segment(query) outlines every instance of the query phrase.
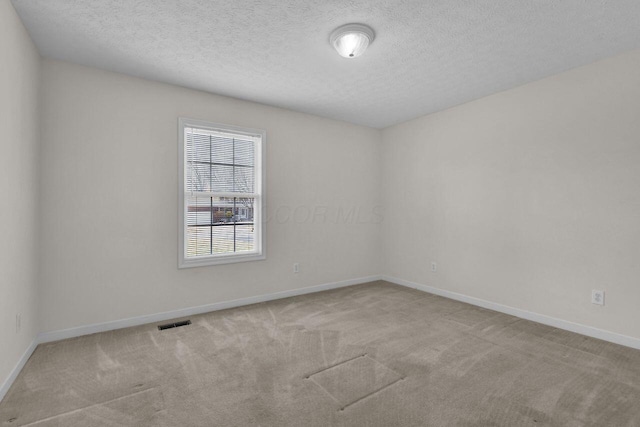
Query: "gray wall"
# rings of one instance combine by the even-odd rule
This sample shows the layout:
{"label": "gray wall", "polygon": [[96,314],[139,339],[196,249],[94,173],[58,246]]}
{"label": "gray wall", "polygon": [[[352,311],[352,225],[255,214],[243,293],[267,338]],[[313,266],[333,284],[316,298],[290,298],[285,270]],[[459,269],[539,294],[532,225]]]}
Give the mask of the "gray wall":
{"label": "gray wall", "polygon": [[[383,130],[383,193],[388,213],[384,225],[385,271],[389,276],[639,338],[640,261],[640,51],[635,51]],[[606,304],[603,308],[590,303],[592,289],[606,290]],[[438,262],[438,272],[430,272],[430,261]]]}
{"label": "gray wall", "polygon": [[[299,113],[45,59],[43,89],[43,206],[42,331],[51,331],[334,282],[381,273],[379,259],[380,219],[373,214],[379,202],[380,131],[373,129]],[[266,130],[267,200],[267,259],[263,261],[177,270],[178,234],[178,120],[180,116]],[[292,274],[293,262],[300,263],[300,273]]]}
{"label": "gray wall", "polygon": [[[39,223],[37,209],[39,205],[38,189],[39,109],[39,88],[40,58],[30,38],[9,1],[1,1],[0,7],[0,109],[0,220],[0,322],[3,326],[0,330],[0,389],[38,332],[37,297],[37,277],[38,255],[37,247]],[[16,333],[16,314],[21,314],[21,331]]]}

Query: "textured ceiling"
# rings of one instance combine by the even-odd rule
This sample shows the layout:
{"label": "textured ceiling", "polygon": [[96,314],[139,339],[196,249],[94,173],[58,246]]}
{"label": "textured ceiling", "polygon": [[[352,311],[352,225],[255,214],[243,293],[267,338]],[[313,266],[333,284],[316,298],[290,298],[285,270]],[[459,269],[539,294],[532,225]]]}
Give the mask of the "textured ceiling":
{"label": "textured ceiling", "polygon": [[[628,50],[640,48],[640,0],[296,0],[12,0],[15,7],[44,56],[365,125],[380,128],[443,109]],[[376,39],[362,58],[342,59],[329,44],[329,33],[340,25],[352,22],[366,23],[376,31]]]}

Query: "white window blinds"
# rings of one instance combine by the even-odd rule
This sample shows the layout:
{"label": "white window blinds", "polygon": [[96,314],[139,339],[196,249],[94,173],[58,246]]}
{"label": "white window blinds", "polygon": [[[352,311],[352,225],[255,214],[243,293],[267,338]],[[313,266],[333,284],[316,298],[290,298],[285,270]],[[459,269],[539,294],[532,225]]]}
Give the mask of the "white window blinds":
{"label": "white window blinds", "polygon": [[241,261],[263,253],[261,212],[262,200],[261,150],[264,135],[230,131],[210,126],[195,126],[181,121],[183,149],[184,170],[182,191],[183,205],[182,227],[183,253],[181,259],[181,267],[193,263],[204,265],[215,263]]}

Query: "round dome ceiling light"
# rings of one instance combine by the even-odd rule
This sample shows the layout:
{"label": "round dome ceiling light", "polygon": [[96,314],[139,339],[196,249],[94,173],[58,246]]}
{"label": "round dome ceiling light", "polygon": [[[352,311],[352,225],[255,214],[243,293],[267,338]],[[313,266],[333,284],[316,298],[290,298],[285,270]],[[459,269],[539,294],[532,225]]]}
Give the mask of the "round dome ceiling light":
{"label": "round dome ceiling light", "polygon": [[347,24],[337,28],[331,33],[330,42],[341,56],[347,58],[355,58],[363,54],[369,44],[373,42],[375,34],[371,28],[362,24]]}

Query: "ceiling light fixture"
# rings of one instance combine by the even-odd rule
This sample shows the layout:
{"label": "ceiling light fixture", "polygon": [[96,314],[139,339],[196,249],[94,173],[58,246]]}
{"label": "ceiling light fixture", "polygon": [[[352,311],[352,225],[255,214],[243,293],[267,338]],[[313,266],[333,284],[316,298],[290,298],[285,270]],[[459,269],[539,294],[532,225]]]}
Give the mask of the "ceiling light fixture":
{"label": "ceiling light fixture", "polygon": [[341,56],[347,58],[354,58],[360,56],[367,49],[368,45],[372,43],[375,35],[373,30],[368,26],[361,24],[349,24],[339,27],[331,33],[330,42]]}

